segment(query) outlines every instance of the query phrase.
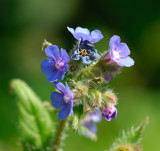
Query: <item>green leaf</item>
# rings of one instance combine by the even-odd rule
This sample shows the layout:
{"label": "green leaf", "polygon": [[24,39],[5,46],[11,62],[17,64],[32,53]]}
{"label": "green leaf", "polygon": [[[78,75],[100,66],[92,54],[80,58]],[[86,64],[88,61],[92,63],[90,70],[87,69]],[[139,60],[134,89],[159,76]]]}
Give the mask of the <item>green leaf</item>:
{"label": "green leaf", "polygon": [[41,100],[26,83],[21,80],[17,79],[15,79],[10,82],[11,89],[16,96],[17,100],[17,103],[19,111],[18,117],[19,121],[19,125],[20,135],[24,144],[26,145],[33,146],[37,148],[43,148],[50,144],[50,142],[49,142],[53,134],[53,129],[54,127],[53,122],[48,112],[43,105]]}
{"label": "green leaf", "polygon": [[111,148],[110,151],[135,151],[133,150],[137,151],[141,150],[141,147],[139,146],[142,139],[142,135],[147,124],[148,124],[149,120],[148,116],[145,121],[139,126],[137,128],[131,127],[131,131],[130,129],[126,134],[123,130],[122,135],[122,136],[116,139]]}

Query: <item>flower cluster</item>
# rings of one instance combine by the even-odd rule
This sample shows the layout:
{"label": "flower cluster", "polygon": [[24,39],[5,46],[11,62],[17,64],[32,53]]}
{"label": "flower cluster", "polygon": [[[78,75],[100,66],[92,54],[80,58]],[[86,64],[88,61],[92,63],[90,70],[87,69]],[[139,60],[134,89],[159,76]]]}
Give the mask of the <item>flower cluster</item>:
{"label": "flower cluster", "polygon": [[67,72],[68,68],[69,57],[65,49],[61,48],[61,56],[58,47],[55,45],[49,45],[45,50],[46,55],[51,59],[46,59],[42,62],[41,67],[43,73],[47,75],[48,75],[47,78],[48,82],[52,82],[59,91],[60,92],[56,92],[56,91],[51,94],[51,98],[52,104],[56,109],[60,109],[59,114],[59,119],[62,120],[68,117],[69,114],[73,115],[73,100],[72,102],[73,97],[71,91],[66,82],[66,87],[60,82],[56,81],[60,79],[63,80],[66,72]]}
{"label": "flower cluster", "polygon": [[[100,56],[98,52],[93,43],[100,41],[103,37],[100,31],[96,29],[90,33],[89,29],[78,27],[74,30],[73,28],[67,27],[67,28],[71,33],[77,41],[76,45],[71,52],[69,56],[65,49],[61,48],[60,51],[57,46],[49,43],[45,43],[46,49],[45,47],[45,52],[48,58],[41,63],[41,67],[42,71],[47,77],[48,82],[53,82],[53,83],[57,90],[51,93],[51,102],[53,107],[60,110],[58,116],[60,120],[64,120],[70,115],[72,115],[74,120],[73,125],[78,123],[78,122],[95,135],[97,131],[97,128],[95,124],[101,120],[101,116],[108,121],[117,117],[117,108],[116,110],[117,99],[116,95],[110,90],[106,86],[109,81],[113,79],[115,73],[119,73],[120,69],[125,66],[128,67],[134,65],[134,60],[129,57],[130,51],[126,43],[120,43],[120,37],[115,35],[111,38],[109,43],[110,49],[101,55]],[[82,110],[78,109],[80,106],[84,106]],[[89,137],[89,135],[84,132],[85,136]],[[69,70],[71,74],[65,74]],[[63,79],[64,84],[59,81]],[[77,126],[77,124],[74,128],[74,131]]]}

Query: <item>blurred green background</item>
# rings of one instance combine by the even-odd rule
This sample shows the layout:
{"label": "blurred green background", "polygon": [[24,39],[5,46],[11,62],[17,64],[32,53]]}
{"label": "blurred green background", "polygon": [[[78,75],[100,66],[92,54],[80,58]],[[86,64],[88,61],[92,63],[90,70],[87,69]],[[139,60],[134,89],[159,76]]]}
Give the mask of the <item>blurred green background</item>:
{"label": "blurred green background", "polygon": [[2,0],[0,3],[0,44],[1,54],[0,62],[1,66],[0,75],[0,151],[21,151],[22,149],[18,135],[17,126],[17,111],[16,102],[10,93],[8,85],[11,78],[19,78],[27,82],[42,99],[50,101],[50,94],[53,90],[53,84],[47,82],[46,77],[41,71],[40,65],[45,56],[41,49],[42,43],[45,38],[60,48],[64,48],[68,51],[72,49],[75,40],[71,34],[67,30],[67,26],[74,28],[78,26],[85,27],[91,30],[100,29],[104,37],[100,42],[95,44],[96,48],[100,51],[108,50],[109,46],[109,40],[113,34],[119,35],[123,42],[127,43],[131,51],[131,56],[135,61],[135,65],[130,68],[124,68],[121,74],[115,77],[113,81],[109,85],[117,94],[119,99],[118,110],[118,117],[110,122],[103,120],[98,125],[98,141],[94,142],[69,130],[67,139],[65,141],[65,151],[77,151],[81,150],[86,151],[103,151],[108,149],[115,137],[119,135],[122,129],[126,130],[133,125],[138,126],[144,120],[146,116],[150,116],[150,122],[145,131],[142,142],[144,147],[144,151],[158,151],[160,138],[160,78],[160,8],[159,10],[160,2],[157,0],[128,0],[115,0],[113,1],[105,0],[30,0]]}

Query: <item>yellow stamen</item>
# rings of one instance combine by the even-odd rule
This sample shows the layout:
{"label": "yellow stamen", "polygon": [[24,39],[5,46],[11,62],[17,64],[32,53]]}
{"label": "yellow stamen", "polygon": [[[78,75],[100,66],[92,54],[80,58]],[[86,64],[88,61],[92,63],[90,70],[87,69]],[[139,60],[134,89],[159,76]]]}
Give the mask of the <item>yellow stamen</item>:
{"label": "yellow stamen", "polygon": [[87,54],[87,53],[86,49],[82,49],[80,52],[82,56],[86,56]]}

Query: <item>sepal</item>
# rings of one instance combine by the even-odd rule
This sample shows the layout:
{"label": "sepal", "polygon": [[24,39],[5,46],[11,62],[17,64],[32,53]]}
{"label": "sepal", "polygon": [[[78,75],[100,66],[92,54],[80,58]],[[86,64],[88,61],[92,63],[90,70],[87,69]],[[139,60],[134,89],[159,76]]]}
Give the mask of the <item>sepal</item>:
{"label": "sepal", "polygon": [[45,38],[44,41],[42,44],[42,51],[46,50],[44,49],[46,48],[50,45],[52,45],[52,43],[48,42]]}

